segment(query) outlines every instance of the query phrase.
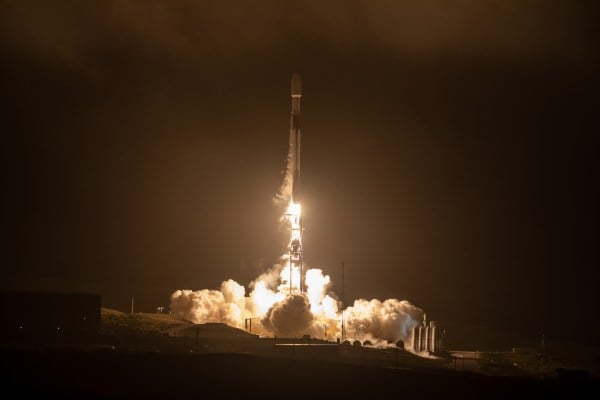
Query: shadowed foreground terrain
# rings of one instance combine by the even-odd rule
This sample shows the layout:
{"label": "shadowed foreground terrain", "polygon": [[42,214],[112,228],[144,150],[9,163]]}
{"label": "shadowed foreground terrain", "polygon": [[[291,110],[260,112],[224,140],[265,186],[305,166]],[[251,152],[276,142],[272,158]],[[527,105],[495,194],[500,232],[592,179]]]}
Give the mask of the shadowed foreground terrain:
{"label": "shadowed foreground terrain", "polygon": [[53,395],[71,398],[166,398],[184,395],[193,398],[221,398],[232,395],[253,398],[352,398],[376,397],[381,398],[404,398],[408,395],[416,395],[422,398],[457,396],[464,398],[513,398],[521,396],[572,398],[595,398],[600,392],[598,379],[574,378],[545,380],[511,377],[489,377],[462,372],[431,370],[386,369],[320,361],[267,358],[243,354],[170,355],[145,353],[123,353],[108,351],[66,351],[62,350],[28,351],[5,350],[0,355],[2,359],[0,374],[0,385],[21,397],[44,395]]}

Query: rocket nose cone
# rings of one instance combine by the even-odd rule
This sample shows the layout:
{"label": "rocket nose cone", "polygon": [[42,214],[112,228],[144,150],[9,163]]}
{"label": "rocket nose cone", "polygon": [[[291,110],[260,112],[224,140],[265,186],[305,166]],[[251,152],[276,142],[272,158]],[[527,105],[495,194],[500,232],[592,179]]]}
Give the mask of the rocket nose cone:
{"label": "rocket nose cone", "polygon": [[291,95],[294,96],[301,96],[301,92],[302,84],[300,74],[294,73],[291,79]]}

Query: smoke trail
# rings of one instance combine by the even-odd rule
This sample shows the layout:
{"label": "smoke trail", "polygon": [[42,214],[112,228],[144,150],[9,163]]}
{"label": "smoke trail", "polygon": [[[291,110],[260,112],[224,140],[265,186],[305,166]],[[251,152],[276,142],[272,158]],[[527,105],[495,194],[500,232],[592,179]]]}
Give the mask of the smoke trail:
{"label": "smoke trail", "polygon": [[293,139],[293,132],[290,132],[288,152],[286,159],[286,166],[283,173],[284,175],[282,183],[273,199],[274,204],[280,207],[287,206],[292,200],[292,194],[294,183],[294,172],[296,164],[295,156],[296,152],[296,145]]}

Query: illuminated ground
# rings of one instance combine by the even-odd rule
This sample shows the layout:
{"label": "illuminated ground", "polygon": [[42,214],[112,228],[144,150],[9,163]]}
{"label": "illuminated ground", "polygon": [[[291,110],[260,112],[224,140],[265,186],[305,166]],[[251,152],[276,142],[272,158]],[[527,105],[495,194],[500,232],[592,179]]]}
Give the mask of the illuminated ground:
{"label": "illuminated ground", "polygon": [[119,311],[107,308],[101,308],[101,321],[102,331],[109,334],[113,334],[116,332],[134,332],[146,334],[152,333],[161,334],[165,334],[175,328],[187,325],[192,325],[191,322],[176,318],[170,314],[142,313],[127,314]]}

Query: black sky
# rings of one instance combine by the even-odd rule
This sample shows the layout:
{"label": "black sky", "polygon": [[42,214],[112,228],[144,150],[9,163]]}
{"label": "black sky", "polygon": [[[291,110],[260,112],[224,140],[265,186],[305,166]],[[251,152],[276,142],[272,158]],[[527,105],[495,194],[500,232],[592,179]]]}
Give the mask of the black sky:
{"label": "black sky", "polygon": [[[329,273],[339,294],[339,263],[346,260],[346,298],[407,298],[462,337],[476,336],[466,326],[531,339],[542,333],[562,339],[595,341],[600,333],[598,173],[598,76],[597,7],[594,2],[502,1],[430,1],[247,2],[209,1],[2,2],[0,16],[0,48],[3,103],[4,222],[8,237],[2,289],[89,290],[100,293],[106,306],[125,310],[132,293],[143,310],[166,304],[174,289],[216,288],[227,277],[245,285],[274,262],[283,249],[278,214],[271,201],[282,178],[289,122],[289,78],[294,71],[303,75],[303,180],[306,262]],[[588,326],[586,337],[574,326]]]}

